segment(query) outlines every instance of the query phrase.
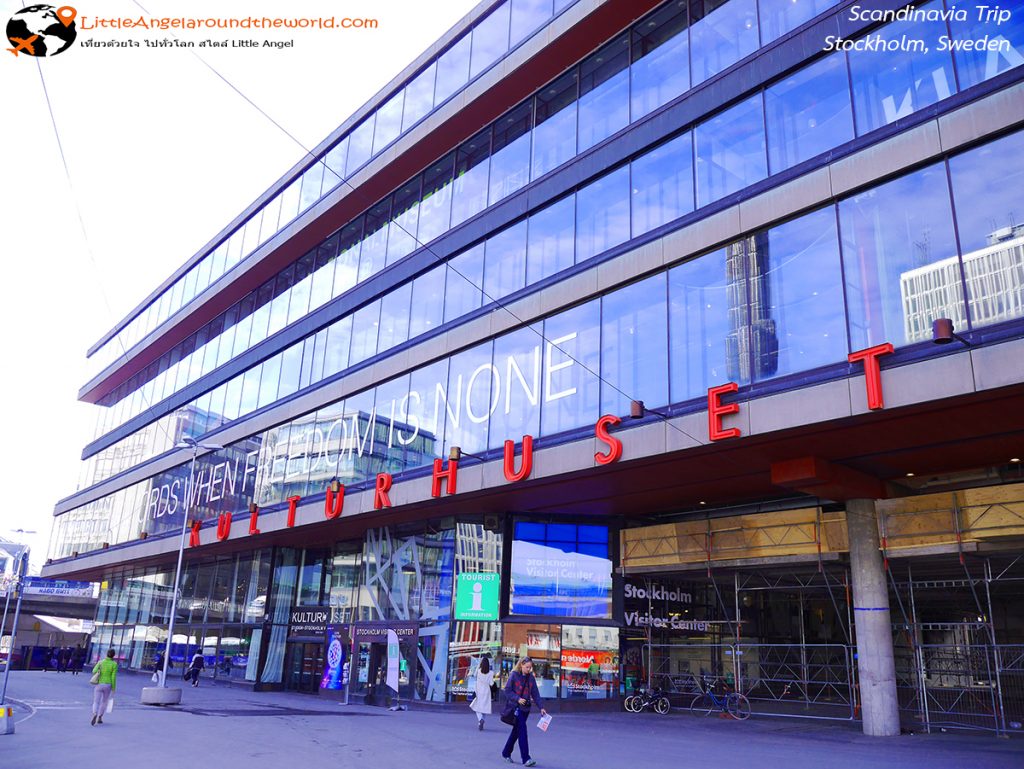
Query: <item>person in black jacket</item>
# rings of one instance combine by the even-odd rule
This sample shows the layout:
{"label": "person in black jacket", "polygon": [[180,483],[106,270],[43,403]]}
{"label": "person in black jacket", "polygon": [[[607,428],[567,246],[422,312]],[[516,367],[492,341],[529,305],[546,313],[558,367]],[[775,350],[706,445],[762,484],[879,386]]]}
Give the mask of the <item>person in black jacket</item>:
{"label": "person in black jacket", "polygon": [[536,766],[536,761],[530,756],[526,723],[532,702],[537,705],[542,715],[546,715],[533,674],[533,662],[529,657],[525,657],[516,664],[505,686],[506,702],[503,719],[509,714],[515,719],[510,734],[502,751],[502,758],[509,763],[513,763],[511,755],[517,739],[522,761],[525,766]]}

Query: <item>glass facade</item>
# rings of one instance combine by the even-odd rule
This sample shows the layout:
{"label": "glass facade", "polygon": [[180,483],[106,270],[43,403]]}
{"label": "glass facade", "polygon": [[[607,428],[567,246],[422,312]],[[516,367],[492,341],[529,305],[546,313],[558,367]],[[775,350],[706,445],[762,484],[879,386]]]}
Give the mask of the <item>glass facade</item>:
{"label": "glass facade", "polygon": [[[674,80],[663,69],[689,60],[688,49],[671,41],[691,35],[684,7],[669,3],[633,28],[632,40],[617,38],[370,209],[322,244],[103,398],[96,433],[104,434],[201,378],[454,226],[468,219],[622,127],[667,100],[689,89],[665,91]],[[864,52],[835,53],[806,66],[738,104],[698,124],[691,135],[684,134],[632,161],[633,237],[694,209],[714,202],[771,175],[822,154],[854,138],[906,116],[956,92],[952,55],[933,45],[929,54]],[[578,262],[629,237],[629,224],[622,208],[627,180],[606,177],[577,192],[578,221],[576,257]],[[175,435],[176,422],[195,415],[165,416],[163,426],[110,453],[138,457],[135,446]],[[384,333],[379,340],[360,339],[357,354],[345,363],[351,366],[405,339]],[[692,29],[722,30],[710,22],[720,18],[745,28],[746,11],[720,15],[739,0],[711,10]],[[875,33],[894,38],[914,31],[898,21]],[[79,485],[87,485],[117,470],[87,471]],[[536,279],[549,275],[555,266],[568,264],[564,249]],[[519,286],[500,282],[491,300],[506,295],[504,285]],[[920,22],[933,37],[942,25]],[[221,414],[214,412],[206,429],[214,429]],[[445,310],[445,321],[464,314]],[[808,12],[804,1],[789,6]],[[1012,24],[1005,34],[1024,33]],[[206,402],[193,404],[202,413]]]}
{"label": "glass facade", "polygon": [[[675,266],[665,272],[551,316],[531,327],[515,330],[242,441],[199,460],[191,506],[205,519],[227,510],[243,511],[251,494],[264,506],[283,503],[286,494],[317,495],[334,475],[349,483],[364,481],[383,468],[395,473],[426,465],[455,445],[475,454],[527,433],[545,437],[592,425],[601,413],[626,413],[629,399],[642,399],[653,408],[705,397],[707,387],[731,380],[743,385],[845,361],[847,353],[887,341],[899,346],[927,340],[934,317],[950,317],[961,330],[1024,316],[1018,201],[1010,186],[982,206],[977,190],[1000,155],[992,147],[1008,149],[997,173],[1016,180],[1020,132],[880,185]],[[57,517],[52,552],[56,558],[174,528],[187,505],[188,464],[184,464]],[[465,312],[480,304],[480,282],[485,282],[489,241],[444,265],[453,290],[444,297]],[[376,338],[381,312],[377,303],[355,314],[361,355]],[[250,371],[234,394],[255,409],[265,388],[258,368]],[[502,257],[491,286],[500,285],[524,275],[520,260]],[[605,212],[616,185],[599,185],[603,207],[585,207],[606,222],[618,217]],[[514,237],[520,250],[530,222],[496,234],[497,246]],[[263,365],[263,376],[282,377],[280,366]],[[304,355],[281,356],[300,372]],[[576,214],[576,228],[595,232]],[[971,286],[969,316],[963,275]],[[301,344],[316,346],[323,341],[318,334]],[[621,168],[604,179],[626,178]],[[916,200],[910,209],[899,201]]]}

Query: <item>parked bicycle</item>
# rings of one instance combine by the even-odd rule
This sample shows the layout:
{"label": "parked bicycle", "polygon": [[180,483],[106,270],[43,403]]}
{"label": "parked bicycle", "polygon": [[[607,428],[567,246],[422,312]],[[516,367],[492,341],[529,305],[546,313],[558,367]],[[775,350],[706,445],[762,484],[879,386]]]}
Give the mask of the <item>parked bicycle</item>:
{"label": "parked bicycle", "polygon": [[690,705],[690,712],[695,713],[703,712],[706,717],[710,712],[720,711],[738,720],[745,720],[750,716],[751,710],[748,699],[742,694],[731,690],[726,684],[722,684],[724,694],[717,694],[715,690],[718,679],[705,676],[701,693],[695,696]]}
{"label": "parked bicycle", "polygon": [[643,689],[639,690],[638,694],[626,697],[623,705],[628,712],[639,713],[649,708],[662,715],[669,713],[670,708],[669,698],[665,696],[661,688],[656,687],[651,689]]}

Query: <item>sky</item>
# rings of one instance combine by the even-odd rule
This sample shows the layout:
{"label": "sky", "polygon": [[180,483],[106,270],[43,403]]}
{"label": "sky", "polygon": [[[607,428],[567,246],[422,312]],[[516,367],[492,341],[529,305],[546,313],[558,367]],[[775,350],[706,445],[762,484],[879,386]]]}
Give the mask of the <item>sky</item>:
{"label": "sky", "polygon": [[[77,392],[86,379],[86,350],[284,173],[415,58],[476,5],[475,0],[293,0],[289,2],[206,0],[77,0],[77,43],[56,57],[39,58],[0,52],[0,146],[5,174],[0,187],[0,355],[0,406],[4,431],[0,443],[0,480],[7,491],[0,512],[0,537],[31,545],[34,571],[45,561],[54,504],[77,488],[83,446],[92,438],[98,407],[77,402]],[[209,16],[375,18],[379,27],[364,31],[309,30],[234,32],[85,29],[98,19]],[[144,40],[171,40],[172,35],[187,41],[246,39],[294,41],[293,47],[178,48],[145,46]],[[88,40],[139,40],[140,48],[85,48]],[[27,4],[0,0],[0,23]],[[290,133],[294,140],[244,100],[232,85]]]}

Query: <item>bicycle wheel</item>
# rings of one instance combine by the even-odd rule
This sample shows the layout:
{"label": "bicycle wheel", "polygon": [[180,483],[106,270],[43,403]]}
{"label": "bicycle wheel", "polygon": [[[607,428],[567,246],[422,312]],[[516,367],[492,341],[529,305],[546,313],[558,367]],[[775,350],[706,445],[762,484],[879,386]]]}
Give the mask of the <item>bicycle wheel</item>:
{"label": "bicycle wheel", "polygon": [[704,694],[697,694],[690,703],[689,709],[691,713],[707,715],[712,711],[712,704],[709,698]]}
{"label": "bicycle wheel", "polygon": [[738,720],[745,720],[750,716],[751,710],[748,699],[744,695],[736,693],[732,693],[728,695],[726,702],[726,710],[732,717]]}
{"label": "bicycle wheel", "polygon": [[667,697],[662,696],[657,699],[654,704],[654,708],[657,713],[663,715],[668,714],[670,709],[670,703]]}
{"label": "bicycle wheel", "polygon": [[625,698],[624,703],[624,707],[627,712],[635,712],[634,707],[636,699],[636,695],[630,695]]}

